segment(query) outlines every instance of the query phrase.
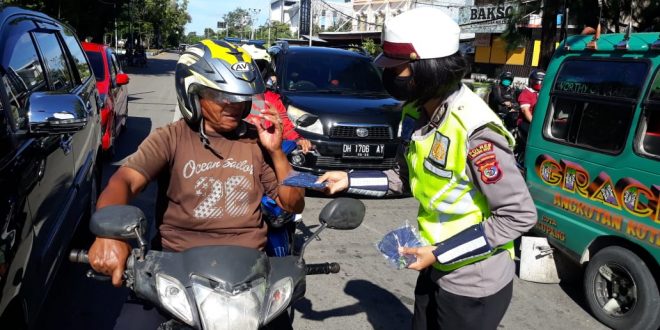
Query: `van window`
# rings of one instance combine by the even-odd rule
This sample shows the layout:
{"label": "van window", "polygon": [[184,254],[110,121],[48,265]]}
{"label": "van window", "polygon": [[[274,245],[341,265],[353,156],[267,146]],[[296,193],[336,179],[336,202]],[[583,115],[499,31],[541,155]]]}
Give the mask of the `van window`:
{"label": "van window", "polygon": [[551,102],[544,130],[544,137],[563,143],[610,154],[617,154],[624,148],[634,113],[635,100],[639,98],[648,70],[647,62],[575,59],[564,62],[559,71],[551,92]]}
{"label": "van window", "polygon": [[632,99],[638,99],[647,75],[648,65],[646,62],[634,61],[617,61],[595,60],[577,59],[575,60],[568,60],[563,63],[559,71],[553,87],[553,92],[561,92],[569,94],[625,98]]}
{"label": "van window", "polygon": [[641,130],[640,138],[641,142],[638,146],[638,151],[645,155],[660,159],[660,68],[656,73],[654,80],[650,88],[648,99],[644,107],[644,114],[640,126]]}

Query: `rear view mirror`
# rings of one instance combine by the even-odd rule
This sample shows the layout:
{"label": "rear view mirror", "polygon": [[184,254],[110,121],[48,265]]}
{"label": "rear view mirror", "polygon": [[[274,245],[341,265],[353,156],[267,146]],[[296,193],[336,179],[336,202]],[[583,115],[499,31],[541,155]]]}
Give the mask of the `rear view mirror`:
{"label": "rear view mirror", "polygon": [[29,133],[51,133],[56,134],[76,132],[84,128],[87,122],[87,116],[92,107],[90,103],[84,104],[83,100],[76,95],[51,92],[34,92],[29,97],[27,106],[29,113]]}
{"label": "rear view mirror", "polygon": [[97,211],[92,215],[90,223],[90,231],[95,235],[99,237],[123,240],[132,239],[142,239],[146,233],[147,227],[147,221],[142,211],[138,207],[127,205],[115,205],[105,207]]}
{"label": "rear view mirror", "polygon": [[315,123],[318,119],[318,116],[317,116],[310,114],[305,114],[298,118],[295,122],[295,124],[300,127],[306,127],[310,126]]}
{"label": "rear view mirror", "polygon": [[115,79],[115,82],[117,86],[120,86],[125,85],[129,83],[129,78],[127,74],[123,73],[118,73]]}
{"label": "rear view mirror", "polygon": [[319,215],[319,221],[326,224],[328,228],[342,230],[347,230],[354,229],[360,226],[364,218],[365,212],[365,205],[359,200],[351,198],[341,197],[343,198],[338,198],[325,205]]}

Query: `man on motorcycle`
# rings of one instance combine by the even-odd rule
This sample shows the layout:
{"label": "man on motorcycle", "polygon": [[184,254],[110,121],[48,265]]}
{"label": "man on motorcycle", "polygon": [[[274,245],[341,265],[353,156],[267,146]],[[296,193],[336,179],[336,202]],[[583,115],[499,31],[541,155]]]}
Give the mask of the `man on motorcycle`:
{"label": "man on motorcycle", "polygon": [[515,89],[512,85],[513,79],[513,73],[506,71],[501,73],[499,79],[500,81],[498,85],[494,86],[492,91],[490,94],[489,105],[503,120],[507,128],[510,130],[515,127],[515,122],[518,116],[518,110],[517,108],[518,104],[516,100]]}
{"label": "man on motorcycle", "polygon": [[[286,211],[300,213],[304,206],[304,189],[278,185],[292,170],[282,149],[282,123],[275,109],[269,106],[249,123],[244,121],[250,111],[253,97],[260,97],[264,90],[263,81],[251,59],[242,49],[224,41],[203,40],[199,44],[192,46],[180,57],[176,68],[175,83],[179,107],[184,119],[157,129],[149,135],[113,176],[99,198],[96,208],[127,203],[147,186],[150,181],[158,179],[159,183],[166,182],[164,214],[157,222],[158,231],[155,243],[167,251],[182,251],[197,246],[220,245],[234,245],[260,249],[265,247],[267,229],[262,220],[260,204],[264,194],[274,199]],[[118,287],[122,284],[122,276],[131,247],[126,242],[112,239],[97,238],[89,250],[89,262],[95,271],[112,276],[112,284]],[[154,329],[167,319],[154,309],[129,299],[125,304],[115,326],[116,329]]]}
{"label": "man on motorcycle", "polygon": [[544,71],[534,70],[530,73],[528,81],[529,85],[521,93],[518,98],[521,110],[520,114],[519,125],[522,134],[526,139],[533,115],[534,109],[537,102],[539,92],[542,86],[545,75]]}

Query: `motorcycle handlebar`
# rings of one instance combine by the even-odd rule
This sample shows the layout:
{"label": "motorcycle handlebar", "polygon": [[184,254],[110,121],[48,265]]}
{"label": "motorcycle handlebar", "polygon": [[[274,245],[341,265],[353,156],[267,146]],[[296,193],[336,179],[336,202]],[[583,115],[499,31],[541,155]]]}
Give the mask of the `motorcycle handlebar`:
{"label": "motorcycle handlebar", "polygon": [[69,261],[73,262],[74,263],[80,263],[89,264],[88,254],[87,252],[89,251],[82,249],[72,249],[70,252],[69,257]]}
{"label": "motorcycle handlebar", "polygon": [[329,263],[325,262],[327,263],[313,264],[307,264],[306,267],[306,274],[309,275],[323,274],[338,273],[340,270],[340,266],[339,264],[334,262],[333,263]]}

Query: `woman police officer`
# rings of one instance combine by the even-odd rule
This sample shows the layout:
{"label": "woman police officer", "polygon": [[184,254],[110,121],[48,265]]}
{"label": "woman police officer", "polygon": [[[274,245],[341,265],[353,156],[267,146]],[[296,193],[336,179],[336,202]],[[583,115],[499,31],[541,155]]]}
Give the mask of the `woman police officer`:
{"label": "woman police officer", "polygon": [[440,10],[426,7],[410,10],[388,21],[383,30],[383,52],[374,62],[384,68],[383,84],[391,95],[405,102],[402,118],[400,160],[396,169],[383,172],[375,171],[327,172],[318,180],[328,182],[328,193],[342,191],[377,196],[396,194],[409,190],[420,203],[418,223],[421,236],[433,245],[416,248],[403,248],[400,253],[416,255],[416,261],[408,267],[420,271],[415,290],[413,329],[496,329],[512,298],[512,282],[515,270],[512,242],[536,223],[536,211],[524,181],[516,166],[511,150],[514,142],[500,120],[479,97],[460,82],[468,66],[458,50],[460,29],[454,21]]}

